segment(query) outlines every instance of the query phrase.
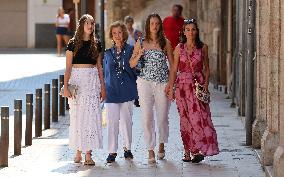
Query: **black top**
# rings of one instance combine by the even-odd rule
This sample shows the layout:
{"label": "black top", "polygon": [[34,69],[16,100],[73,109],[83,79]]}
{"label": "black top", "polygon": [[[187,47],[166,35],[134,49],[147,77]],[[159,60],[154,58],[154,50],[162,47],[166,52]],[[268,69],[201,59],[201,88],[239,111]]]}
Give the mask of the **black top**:
{"label": "black top", "polygon": [[[92,57],[90,53],[89,52],[90,47],[91,43],[91,41],[89,40],[87,41],[83,41],[83,45],[77,52],[75,56],[73,56],[73,59],[72,64],[94,64],[94,66],[97,62],[97,58]],[[69,42],[66,47],[66,50],[74,52],[75,47],[74,40],[72,39],[70,39]],[[102,47],[100,41],[97,41],[97,48],[99,53],[102,52]]]}

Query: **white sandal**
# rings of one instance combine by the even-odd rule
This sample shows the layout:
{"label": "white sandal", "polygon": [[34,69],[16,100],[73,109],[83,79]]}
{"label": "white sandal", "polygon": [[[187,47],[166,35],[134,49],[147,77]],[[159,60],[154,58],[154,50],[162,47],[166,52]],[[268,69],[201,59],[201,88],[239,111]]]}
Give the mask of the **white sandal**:
{"label": "white sandal", "polygon": [[74,163],[81,163],[82,159],[82,157],[75,157],[74,159]]}
{"label": "white sandal", "polygon": [[155,157],[151,157],[153,158],[149,158],[148,161],[149,164],[153,164],[156,163]]}
{"label": "white sandal", "polygon": [[164,159],[165,155],[165,151],[163,152],[158,152],[157,156],[159,160],[160,160]]}
{"label": "white sandal", "polygon": [[[150,158],[149,156],[148,161],[149,164],[153,164],[156,163],[155,156],[155,152],[153,150],[153,157]],[[151,149],[151,151],[152,151],[152,150]],[[149,154],[150,156],[150,153]]]}

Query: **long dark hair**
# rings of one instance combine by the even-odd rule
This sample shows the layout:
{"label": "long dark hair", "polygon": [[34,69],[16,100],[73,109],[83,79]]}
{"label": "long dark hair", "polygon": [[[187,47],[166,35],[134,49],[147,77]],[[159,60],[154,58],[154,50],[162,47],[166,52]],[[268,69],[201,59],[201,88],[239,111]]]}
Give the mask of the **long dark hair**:
{"label": "long dark hair", "polygon": [[162,50],[164,50],[164,49],[166,45],[166,39],[164,35],[162,21],[160,16],[156,13],[153,13],[149,15],[146,20],[145,31],[145,40],[149,42],[151,39],[152,41],[151,37],[150,26],[150,19],[153,18],[157,18],[159,21],[159,28],[158,33],[157,35],[159,44]]}
{"label": "long dark hair", "polygon": [[189,20],[184,20],[184,24],[180,32],[180,42],[182,43],[186,43],[187,41],[187,39],[185,35],[184,34],[185,26],[190,24],[194,24],[197,30],[197,32],[195,40],[195,44],[197,49],[201,49],[202,48],[204,44],[200,39],[199,33],[199,29],[197,23],[195,19],[187,19]]}
{"label": "long dark hair", "polygon": [[[79,49],[83,46],[83,42],[84,26],[85,22],[90,19],[90,20],[94,21],[94,19],[91,15],[87,14],[84,14],[79,20],[79,21],[74,37],[70,40],[74,40],[75,47],[74,50],[74,56],[76,55]],[[98,49],[98,41],[95,36],[95,32],[93,31],[90,35],[90,39],[91,43],[88,55],[89,55],[94,59],[96,59],[97,58],[99,54]]]}

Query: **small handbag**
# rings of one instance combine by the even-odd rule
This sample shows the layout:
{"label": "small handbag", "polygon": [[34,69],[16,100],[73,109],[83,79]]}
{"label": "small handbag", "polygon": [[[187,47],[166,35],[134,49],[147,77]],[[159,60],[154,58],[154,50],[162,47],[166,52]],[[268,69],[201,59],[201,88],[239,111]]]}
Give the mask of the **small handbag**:
{"label": "small handbag", "polygon": [[195,94],[198,100],[199,100],[205,103],[209,103],[210,101],[210,92],[208,91],[206,91],[205,87],[198,82],[196,78],[194,78],[195,84]]}
{"label": "small handbag", "polygon": [[[76,85],[68,84],[68,89],[71,94],[71,97],[74,98],[75,98],[77,94],[78,86]],[[64,84],[60,90],[60,93],[59,93],[63,98],[64,96]]]}

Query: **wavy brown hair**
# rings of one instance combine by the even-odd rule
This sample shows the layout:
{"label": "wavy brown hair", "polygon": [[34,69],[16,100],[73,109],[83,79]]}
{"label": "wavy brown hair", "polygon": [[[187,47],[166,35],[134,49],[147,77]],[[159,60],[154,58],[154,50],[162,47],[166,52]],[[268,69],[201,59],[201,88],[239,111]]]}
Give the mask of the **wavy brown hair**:
{"label": "wavy brown hair", "polygon": [[160,16],[156,13],[153,13],[149,15],[146,20],[145,31],[145,40],[149,42],[149,41],[152,40],[151,38],[150,25],[150,19],[153,18],[157,18],[159,21],[159,28],[157,36],[158,40],[158,42],[162,50],[164,50],[164,49],[166,45],[166,40],[163,29],[162,21]]}
{"label": "wavy brown hair", "polygon": [[[76,55],[78,51],[83,45],[83,39],[84,29],[84,25],[87,20],[90,20],[94,22],[94,18],[90,15],[88,14],[84,14],[79,20],[79,22],[74,36],[71,40],[75,41],[74,42],[75,47],[74,50],[74,56]],[[88,54],[90,56],[91,56],[95,61],[99,54],[98,47],[98,41],[95,36],[95,32],[94,30],[90,35],[90,39],[91,43]],[[93,29],[95,30],[95,28]]]}
{"label": "wavy brown hair", "polygon": [[187,41],[187,39],[185,35],[184,36],[185,27],[190,24],[194,24],[196,28],[197,32],[195,40],[195,44],[197,49],[199,49],[203,48],[204,43],[200,40],[199,31],[198,24],[197,26],[197,21],[194,19],[186,19],[188,20],[184,20],[184,24],[180,32],[180,42],[182,43],[186,43]]}

